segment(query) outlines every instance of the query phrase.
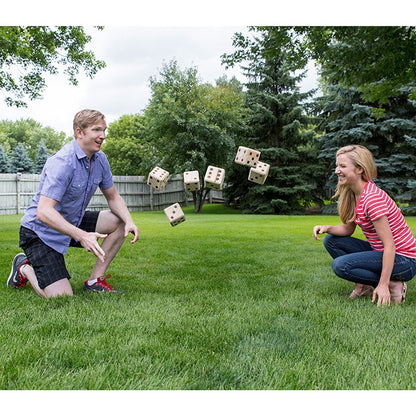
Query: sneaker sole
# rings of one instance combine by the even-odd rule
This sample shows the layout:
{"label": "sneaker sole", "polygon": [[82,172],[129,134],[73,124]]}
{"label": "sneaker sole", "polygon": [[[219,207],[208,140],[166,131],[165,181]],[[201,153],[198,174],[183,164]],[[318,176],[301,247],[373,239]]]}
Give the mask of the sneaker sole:
{"label": "sneaker sole", "polygon": [[86,289],[84,285],[83,290],[86,292],[103,293],[112,293],[124,295],[124,292],[119,291],[115,290],[110,291],[104,290],[99,290],[87,288]]}
{"label": "sneaker sole", "polygon": [[7,280],[7,286],[10,287],[16,287],[12,284],[9,283],[13,281],[13,277],[17,271],[18,274],[18,267],[16,267],[17,261],[19,257],[27,258],[26,257],[24,254],[20,253],[19,253],[14,258],[12,262],[12,269],[10,274]]}

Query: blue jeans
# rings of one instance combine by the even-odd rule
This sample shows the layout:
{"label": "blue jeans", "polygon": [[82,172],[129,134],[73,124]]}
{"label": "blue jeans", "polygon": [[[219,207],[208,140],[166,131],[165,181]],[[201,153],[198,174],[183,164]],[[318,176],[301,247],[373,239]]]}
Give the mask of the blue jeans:
{"label": "blue jeans", "polygon": [[[340,237],[327,234],[323,241],[324,246],[334,260],[332,262],[332,269],[337,276],[355,283],[359,283],[376,287],[379,281],[382,269],[383,252],[374,251],[368,242],[354,237]],[[396,254],[390,281],[410,281],[416,274],[416,259],[410,258]]]}

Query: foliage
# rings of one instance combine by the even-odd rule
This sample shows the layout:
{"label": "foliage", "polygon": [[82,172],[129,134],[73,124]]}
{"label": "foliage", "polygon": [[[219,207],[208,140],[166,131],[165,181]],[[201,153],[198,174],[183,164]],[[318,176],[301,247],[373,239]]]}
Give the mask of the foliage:
{"label": "foliage", "polygon": [[46,163],[47,158],[49,157],[49,153],[47,148],[44,143],[42,139],[39,144],[38,151],[36,158],[34,169],[34,173],[39,174],[41,173],[45,163]]}
{"label": "foliage", "polygon": [[[119,296],[83,292],[82,285],[94,265],[95,257],[81,249],[70,248],[66,260],[74,290],[74,298],[42,299],[29,286],[21,290],[7,288],[5,282],[14,255],[19,252],[18,235],[20,216],[0,216],[2,247],[0,254],[0,275],[4,276],[0,291],[0,363],[0,389],[9,391],[30,390],[242,390],[373,390],[414,390],[416,383],[414,308],[416,295],[414,279],[409,282],[409,291],[404,305],[378,308],[368,299],[348,300],[353,284],[333,276],[328,255],[322,245],[311,237],[312,227],[317,223],[338,224],[337,217],[249,216],[207,205],[201,214],[194,214],[191,207],[185,207],[186,222],[172,229],[162,212],[133,212],[133,218],[141,230],[141,241],[131,246],[126,242],[111,265],[112,277],[109,282],[126,294]],[[409,218],[409,225],[416,232],[416,218]],[[259,400],[252,412],[259,413]]]}
{"label": "foliage", "polygon": [[33,167],[33,163],[26,151],[22,143],[18,143],[14,150],[13,150],[11,159],[10,164],[10,168],[12,173],[32,173]]}
{"label": "foliage", "polygon": [[0,173],[8,173],[10,168],[9,165],[9,159],[7,154],[5,151],[3,146],[1,144],[0,146]]}
{"label": "foliage", "polygon": [[[154,163],[159,165],[171,173],[182,173],[188,170],[198,170],[202,180],[209,165],[226,168],[231,162],[235,148],[236,139],[244,128],[245,102],[241,86],[236,79],[228,80],[224,78],[219,79],[216,86],[201,83],[198,78],[196,68],[179,69],[176,60],[164,65],[160,73],[160,79],[153,77],[150,82],[152,94],[149,104],[145,112],[147,127],[147,133],[153,149],[155,157]],[[198,213],[209,190],[201,184],[201,190],[193,193],[195,209]]]}
{"label": "foliage", "polygon": [[94,53],[85,49],[91,38],[81,26],[59,26],[55,27],[39,26],[0,26],[0,89],[5,95],[5,101],[8,106],[26,106],[26,97],[31,100],[39,98],[46,85],[45,74],[57,75],[61,67],[65,67],[64,72],[67,76],[70,83],[76,86],[80,68],[82,68],[87,76],[92,78],[98,70],[105,67],[105,63],[96,59]]}
{"label": "foliage", "polygon": [[9,153],[19,143],[23,144],[30,158],[35,161],[40,143],[42,141],[48,150],[52,153],[56,152],[71,138],[67,138],[64,132],[58,132],[50,127],[44,127],[39,123],[32,119],[21,119],[16,121],[4,120],[0,121],[0,144],[4,146],[5,151]]}
{"label": "foliage", "polygon": [[[363,93],[363,98],[370,103],[387,104],[391,97],[401,95],[401,89],[406,86],[411,85],[411,98],[416,99],[416,65],[414,57],[416,56],[416,28],[412,26],[408,27],[400,26],[358,26],[338,27],[334,26],[322,27],[314,26],[310,27],[294,27],[295,34],[304,36],[304,46],[310,57],[316,60],[321,68],[321,74],[327,84],[337,85],[356,88]],[[300,50],[294,46],[293,50]]]}
{"label": "foliage", "polygon": [[253,146],[261,152],[261,161],[271,165],[266,183],[261,186],[247,182],[247,171],[239,167],[232,169],[231,186],[226,190],[230,202],[250,213],[293,213],[303,210],[303,206],[317,199],[316,182],[314,178],[318,177],[319,169],[311,165],[311,157],[314,153],[314,135],[310,127],[311,119],[306,114],[302,105],[311,95],[311,93],[300,93],[298,84],[305,74],[294,74],[307,62],[295,60],[286,50],[290,37],[284,28],[251,28],[259,34],[250,39],[239,34],[235,35],[233,45],[237,48],[234,53],[222,57],[224,63],[229,67],[241,62],[244,74],[248,80],[246,84],[247,92],[247,102],[250,109],[250,115],[247,120],[251,136],[245,140],[249,147]]}
{"label": "foliage", "polygon": [[333,172],[328,179],[327,186],[333,193],[336,185],[336,178],[334,172],[335,154],[339,147],[351,144],[362,144],[369,148],[374,154],[378,170],[378,184],[397,201],[416,204],[416,184],[414,180],[414,173],[416,169],[416,158],[415,154],[416,142],[416,103],[408,97],[410,88],[403,88],[400,95],[392,97],[383,106],[384,117],[377,117],[372,110],[379,104],[364,101],[362,93],[352,88],[333,87],[328,89],[328,93],[323,111],[326,132],[321,138],[322,145],[319,157],[326,161],[327,171]]}
{"label": "foliage", "polygon": [[134,115],[124,115],[117,120],[111,123],[108,128],[108,132],[103,149],[110,163],[113,175],[146,175],[148,168],[146,164],[146,137],[144,127],[144,116],[136,114]]}

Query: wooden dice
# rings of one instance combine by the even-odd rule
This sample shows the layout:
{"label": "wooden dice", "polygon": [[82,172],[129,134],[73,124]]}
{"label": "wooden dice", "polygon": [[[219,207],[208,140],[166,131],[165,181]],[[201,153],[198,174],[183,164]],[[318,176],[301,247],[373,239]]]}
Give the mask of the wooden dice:
{"label": "wooden dice", "polygon": [[261,152],[242,146],[241,145],[238,149],[235,159],[235,163],[246,166],[256,167],[256,165],[259,160]]}
{"label": "wooden dice", "polygon": [[187,171],[183,173],[184,183],[185,190],[191,192],[196,191],[200,189],[200,183],[199,172],[197,171]]}
{"label": "wooden dice", "polygon": [[221,190],[224,182],[225,176],[225,171],[224,169],[212,166],[208,166],[204,179],[204,183],[206,188],[209,188]]}
{"label": "wooden dice", "polygon": [[157,166],[149,173],[147,183],[150,186],[159,191],[164,188],[168,180],[169,174],[167,171]]}
{"label": "wooden dice", "polygon": [[270,166],[269,164],[262,162],[257,162],[257,166],[256,167],[252,167],[249,172],[248,180],[259,184],[264,184],[269,172]]}
{"label": "wooden dice", "polygon": [[172,226],[175,226],[185,221],[185,216],[178,202],[164,209],[165,214],[167,217],[169,221]]}

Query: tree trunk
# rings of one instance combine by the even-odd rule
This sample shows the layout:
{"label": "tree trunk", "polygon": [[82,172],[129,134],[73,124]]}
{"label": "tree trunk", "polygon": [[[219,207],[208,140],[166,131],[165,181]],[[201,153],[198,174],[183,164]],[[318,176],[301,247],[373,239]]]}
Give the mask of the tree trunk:
{"label": "tree trunk", "polygon": [[194,197],[194,209],[196,213],[200,213],[202,209],[205,199],[210,191],[209,187],[204,189],[202,189],[193,193],[194,194],[193,199]]}

